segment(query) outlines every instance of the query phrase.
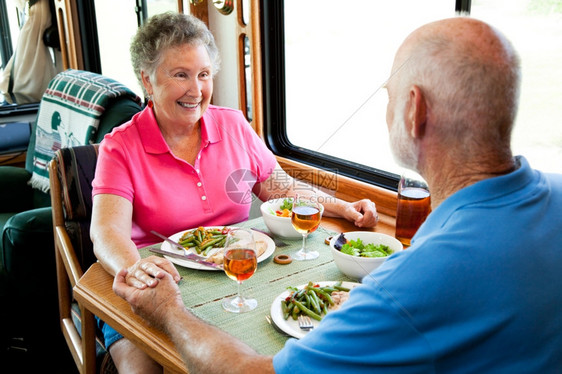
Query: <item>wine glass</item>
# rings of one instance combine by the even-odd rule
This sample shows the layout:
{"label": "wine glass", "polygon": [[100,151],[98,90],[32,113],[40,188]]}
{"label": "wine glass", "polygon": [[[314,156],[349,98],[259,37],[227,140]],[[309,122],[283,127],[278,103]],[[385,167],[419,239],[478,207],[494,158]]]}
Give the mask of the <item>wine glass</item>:
{"label": "wine glass", "polygon": [[294,260],[312,260],[319,257],[319,252],[315,250],[310,250],[306,248],[306,241],[308,234],[315,231],[319,226],[322,214],[322,205],[314,198],[306,198],[296,195],[293,200],[291,222],[296,231],[302,234],[303,237],[302,248],[293,255]]}
{"label": "wine glass", "polygon": [[257,299],[243,297],[241,290],[242,282],[250,278],[254,273],[257,267],[257,255],[255,241],[251,230],[239,228],[231,230],[227,235],[224,251],[224,270],[227,276],[238,282],[238,291],[236,296],[224,299],[222,305],[225,310],[235,313],[243,313],[254,309],[257,305]]}

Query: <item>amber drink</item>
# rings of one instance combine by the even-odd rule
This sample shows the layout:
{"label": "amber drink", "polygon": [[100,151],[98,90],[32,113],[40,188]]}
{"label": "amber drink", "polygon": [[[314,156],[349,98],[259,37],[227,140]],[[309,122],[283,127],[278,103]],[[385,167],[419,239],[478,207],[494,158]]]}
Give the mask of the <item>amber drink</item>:
{"label": "amber drink", "polygon": [[305,233],[309,233],[315,231],[318,227],[320,223],[321,219],[321,214],[319,209],[315,207],[303,206],[296,206],[293,210],[291,219],[294,228],[301,234]]}
{"label": "amber drink", "polygon": [[398,198],[396,224],[396,237],[404,246],[409,246],[412,238],[431,211],[431,200],[430,193],[425,182],[421,178],[417,179],[403,176],[400,181],[398,193]]}
{"label": "amber drink", "polygon": [[240,228],[234,228],[227,235],[224,252],[224,271],[229,278],[237,282],[238,286],[238,290],[237,295],[223,299],[222,305],[225,310],[235,313],[243,313],[257,308],[257,300],[252,298],[245,297],[242,293],[242,282],[249,279],[255,273],[257,266],[257,256],[254,237],[251,230]]}
{"label": "amber drink", "polygon": [[306,239],[309,233],[314,232],[319,226],[322,215],[322,206],[316,199],[304,198],[304,199],[297,194],[293,200],[291,220],[292,224],[296,231],[302,234],[303,238],[302,247],[299,251],[295,252],[292,256],[294,260],[312,260],[318,258],[320,254],[317,250],[311,250],[306,247]]}
{"label": "amber drink", "polygon": [[257,261],[256,252],[251,249],[233,249],[226,251],[224,257],[224,271],[228,277],[236,281],[243,281],[249,279],[254,273],[257,268]]}

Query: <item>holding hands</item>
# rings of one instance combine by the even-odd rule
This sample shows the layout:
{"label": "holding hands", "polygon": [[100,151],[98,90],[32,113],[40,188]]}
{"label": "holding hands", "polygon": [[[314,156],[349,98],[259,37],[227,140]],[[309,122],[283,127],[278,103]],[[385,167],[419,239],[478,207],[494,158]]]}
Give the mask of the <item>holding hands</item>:
{"label": "holding hands", "polygon": [[[113,285],[113,291],[119,296],[127,301],[131,306],[134,313],[142,317],[157,328],[162,328],[158,321],[164,321],[166,311],[173,310],[178,307],[183,310],[183,303],[180,292],[173,275],[162,268],[154,269],[155,265],[145,262],[145,266],[152,270],[157,270],[153,280],[148,288],[146,282],[140,282],[136,276],[132,276],[127,269],[123,269],[116,274]],[[144,285],[144,287],[137,287],[138,283]],[[141,277],[148,275],[145,272]]]}
{"label": "holding hands", "polygon": [[[123,275],[124,281],[129,285],[138,289],[143,289],[149,287],[154,287],[158,284],[158,280],[163,278],[168,273],[176,283],[180,281],[181,277],[172,263],[167,259],[156,256],[150,256],[139,260],[135,264],[124,270],[126,271]],[[120,275],[123,271],[119,271]]]}

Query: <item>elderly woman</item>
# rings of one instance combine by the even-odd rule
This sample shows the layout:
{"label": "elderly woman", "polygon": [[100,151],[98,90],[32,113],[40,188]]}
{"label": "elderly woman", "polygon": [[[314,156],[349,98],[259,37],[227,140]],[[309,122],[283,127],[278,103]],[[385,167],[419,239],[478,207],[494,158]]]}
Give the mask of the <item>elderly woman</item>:
{"label": "elderly woman", "polygon": [[[152,17],[137,33],[132,42],[131,51],[134,69],[149,98],[147,107],[128,122],[107,135],[101,144],[93,192],[93,208],[91,236],[97,258],[107,271],[113,275],[123,268],[128,268],[127,283],[138,288],[153,286],[157,269],[161,268],[172,274],[177,282],[181,278],[173,265],[165,259],[154,256],[142,259],[136,249],[160,241],[149,232],[155,230],[169,235],[191,227],[228,225],[246,220],[249,215],[250,204],[239,196],[249,196],[253,191],[262,201],[274,196],[284,196],[296,193],[323,195],[312,187],[297,183],[282,170],[273,155],[249,125],[240,111],[210,105],[213,88],[213,76],[219,71],[219,54],[212,35],[203,23],[192,16],[174,13],[166,13]],[[146,372],[160,370],[150,358],[107,326],[101,323],[109,350],[120,372]],[[325,195],[325,215],[343,217],[361,227],[373,227],[377,221],[375,206],[369,199],[349,203]]]}

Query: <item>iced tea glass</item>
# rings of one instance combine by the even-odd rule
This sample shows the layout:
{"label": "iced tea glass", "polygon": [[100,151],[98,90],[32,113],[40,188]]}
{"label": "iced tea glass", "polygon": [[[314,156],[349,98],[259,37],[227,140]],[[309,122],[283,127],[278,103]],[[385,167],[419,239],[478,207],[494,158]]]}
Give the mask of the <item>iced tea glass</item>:
{"label": "iced tea glass", "polygon": [[421,176],[416,173],[410,172],[406,172],[402,174],[398,187],[398,196],[396,226],[396,232],[395,236],[404,246],[409,246],[412,238],[431,211],[431,201],[429,189],[426,183]]}

